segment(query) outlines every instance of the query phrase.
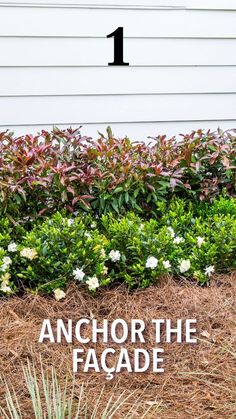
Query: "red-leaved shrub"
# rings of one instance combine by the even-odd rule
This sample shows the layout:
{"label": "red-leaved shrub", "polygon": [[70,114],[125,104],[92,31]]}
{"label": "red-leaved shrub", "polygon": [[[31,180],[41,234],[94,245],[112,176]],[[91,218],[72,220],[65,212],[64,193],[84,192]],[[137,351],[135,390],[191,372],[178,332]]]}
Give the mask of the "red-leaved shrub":
{"label": "red-leaved shrub", "polygon": [[188,135],[181,136],[178,140],[174,137],[168,140],[165,136],[159,136],[148,144],[131,142],[128,138],[115,139],[109,128],[107,137],[102,136],[97,140],[81,136],[79,129],[75,130],[69,129],[63,131],[56,128],[51,132],[43,131],[36,136],[28,135],[16,138],[8,132],[0,133],[0,189],[1,213],[7,213],[14,218],[24,215],[33,217],[64,208],[72,212],[82,207],[101,213],[110,211],[123,212],[130,209],[147,212],[155,211],[156,204],[161,200],[166,200],[172,195],[187,196],[193,199],[212,200],[224,190],[226,194],[234,196],[236,189],[236,130],[211,132],[195,131]]}

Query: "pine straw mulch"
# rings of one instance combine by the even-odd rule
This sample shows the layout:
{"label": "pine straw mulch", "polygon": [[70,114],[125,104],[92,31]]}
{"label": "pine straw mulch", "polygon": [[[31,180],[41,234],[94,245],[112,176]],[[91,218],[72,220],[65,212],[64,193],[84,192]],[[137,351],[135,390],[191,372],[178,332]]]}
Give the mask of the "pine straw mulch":
{"label": "pine straw mulch", "polygon": [[[72,376],[72,348],[79,344],[39,344],[38,339],[43,319],[48,318],[55,323],[57,318],[77,320],[82,317],[101,319],[106,318],[110,321],[121,317],[128,322],[132,319],[143,319],[147,325],[154,318],[184,319],[188,318],[197,319],[197,335],[200,341],[195,345],[173,343],[161,345],[165,350],[165,374],[146,373],[136,374],[119,373],[112,381],[106,381],[104,373],[76,374],[76,383],[85,383],[89,402],[92,408],[102,388],[105,384],[104,399],[109,398],[112,393],[118,397],[123,390],[130,392],[137,390],[133,397],[134,402],[137,394],[142,394],[143,410],[152,404],[160,406],[159,413],[148,413],[145,417],[167,419],[213,418],[225,419],[236,418],[236,272],[229,276],[219,276],[213,280],[210,287],[203,288],[190,284],[181,284],[169,279],[158,286],[136,292],[130,293],[123,287],[101,292],[95,297],[90,296],[71,285],[68,290],[66,299],[58,303],[52,299],[35,296],[16,297],[0,301],[0,374],[16,386],[23,410],[25,419],[32,419],[29,397],[25,389],[21,365],[26,363],[27,358],[36,363],[40,370],[39,359],[41,355],[44,366],[54,364],[62,381],[68,376]],[[153,348],[153,335],[150,328],[147,328],[145,349]],[[5,406],[4,398],[5,388],[0,383],[0,406]],[[100,343],[94,344],[97,354],[101,353],[108,345]],[[123,412],[114,417],[119,418],[125,417],[125,404]],[[132,352],[133,346],[129,342],[126,346]],[[118,348],[113,342],[110,346]]]}

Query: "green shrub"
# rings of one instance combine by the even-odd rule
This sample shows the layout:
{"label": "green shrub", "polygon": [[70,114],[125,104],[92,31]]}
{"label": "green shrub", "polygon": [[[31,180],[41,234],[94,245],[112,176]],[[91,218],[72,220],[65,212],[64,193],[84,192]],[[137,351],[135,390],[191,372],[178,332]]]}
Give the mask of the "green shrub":
{"label": "green shrub", "polygon": [[226,198],[225,196],[221,196],[219,197],[213,201],[211,205],[205,203],[200,205],[196,205],[196,209],[198,214],[203,214],[203,216],[205,212],[207,212],[211,215],[216,215],[220,214],[229,215],[235,218],[236,218],[236,200],[234,197],[230,197]]}
{"label": "green shrub", "polygon": [[90,215],[79,214],[71,219],[64,213],[56,213],[44,221],[33,223],[31,231],[25,231],[21,227],[13,229],[8,220],[2,219],[0,223],[0,291],[4,294],[9,294],[17,290],[26,289],[41,291],[48,293],[54,292],[57,299],[64,297],[63,289],[71,279],[94,292],[97,288],[111,284],[125,282],[130,288],[139,287],[146,287],[157,282],[160,277],[166,274],[197,280],[201,284],[208,283],[214,272],[225,272],[236,267],[236,220],[235,199],[221,197],[212,204],[196,206],[183,199],[173,199],[169,204],[161,203],[157,211],[156,218],[146,220],[131,212],[122,217],[108,214],[94,220]]}
{"label": "green shrub", "polygon": [[[229,215],[218,215],[199,217],[194,217],[190,211],[180,213],[180,206],[175,213],[172,208],[158,221],[154,220],[144,221],[135,219],[132,223],[131,216],[122,217],[121,221],[115,220],[113,216],[104,216],[103,221],[109,240],[109,248],[120,252],[120,261],[110,264],[109,276],[117,280],[123,278],[131,286],[148,286],[157,281],[160,276],[168,272],[177,276],[193,277],[202,283],[206,283],[213,272],[221,272],[230,267],[236,267],[236,220]],[[156,258],[151,260],[152,267],[147,268],[148,258]],[[207,274],[209,266],[211,268],[209,274]],[[184,267],[184,261],[189,261]]]}
{"label": "green shrub", "polygon": [[[105,255],[104,246],[106,243],[106,238],[99,233],[97,229],[92,228],[88,231],[81,217],[69,218],[57,213],[41,224],[38,222],[31,232],[27,233],[20,246],[21,251],[17,261],[17,269],[19,273],[15,275],[21,279],[27,287],[40,289],[45,291],[49,291],[64,286],[69,280],[74,279],[83,282],[89,281],[89,278],[97,278],[101,286],[107,283],[104,273]],[[29,257],[21,257],[23,249],[35,249],[35,257],[29,262]],[[76,270],[79,270],[76,275]]]}

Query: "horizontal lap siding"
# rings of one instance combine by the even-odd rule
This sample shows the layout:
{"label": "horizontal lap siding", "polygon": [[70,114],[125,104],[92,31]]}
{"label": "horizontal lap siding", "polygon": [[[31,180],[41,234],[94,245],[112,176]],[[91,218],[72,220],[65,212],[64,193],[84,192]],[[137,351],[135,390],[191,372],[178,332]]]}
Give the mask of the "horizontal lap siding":
{"label": "horizontal lap siding", "polygon": [[31,1],[25,0],[23,3],[22,0],[1,0],[0,5],[10,5],[14,7],[16,5],[31,5],[36,7],[40,6],[41,7],[71,7],[73,8],[78,7],[103,8],[143,8],[141,9],[150,8],[161,8],[168,9],[173,8],[195,10],[236,10],[235,0],[165,0],[117,0],[68,0],[43,0]]}
{"label": "horizontal lap siding", "polygon": [[[93,7],[132,7],[136,8],[139,7],[170,8],[172,7],[193,9],[197,9],[224,10],[236,10],[235,0],[161,0],[101,0],[38,0],[34,2],[29,1],[25,0],[23,4],[36,4],[42,7],[46,7],[49,5],[53,5],[56,7],[82,7],[86,6]],[[22,0],[1,0],[0,4],[6,4],[11,5],[22,4]]]}
{"label": "horizontal lap siding", "polygon": [[[54,124],[63,126],[84,124],[84,132],[95,134],[97,130],[105,130],[106,124],[112,124],[117,135],[127,135],[138,138],[165,132],[170,135],[202,127],[215,129],[220,125],[223,129],[236,127],[236,0],[204,0],[171,0],[162,2],[131,0],[90,0],[93,6],[89,6],[89,0],[54,0],[30,4],[18,2],[0,2],[0,128],[13,127],[17,133],[35,132],[41,128],[48,128]],[[108,67],[108,62],[113,61],[113,39],[106,39],[106,35],[115,30],[118,26],[124,26],[125,60],[130,63],[130,67]]]}
{"label": "horizontal lap siding", "polygon": [[3,125],[8,125],[13,123],[18,124],[30,125],[31,123],[39,125],[42,123],[48,124],[55,123],[83,123],[128,122],[137,122],[141,121],[145,122],[156,121],[183,121],[229,119],[233,119],[235,115],[236,94],[184,95],[180,96],[171,94],[173,95],[117,95],[114,101],[114,96],[58,96],[54,97],[50,96],[30,97],[0,97],[0,114]]}
{"label": "horizontal lap siding", "polygon": [[119,95],[128,94],[132,95],[145,94],[171,94],[175,93],[179,94],[206,93],[229,93],[236,92],[236,79],[235,75],[236,67],[222,67],[218,66],[213,68],[209,67],[139,67],[131,69],[127,67],[102,67],[98,68],[92,67],[85,67],[81,68],[75,67],[50,67],[19,68],[11,67],[5,68],[0,68],[0,96],[36,96],[55,95],[59,96],[66,95]]}
{"label": "horizontal lap siding", "polygon": [[[11,38],[0,38],[0,66],[103,66],[107,67],[108,63],[113,61],[113,39],[99,38],[41,38],[24,37],[20,38],[15,37]],[[184,66],[207,65],[211,66],[216,65],[236,65],[236,39],[162,39],[146,38],[146,39],[129,38],[125,40],[125,52],[124,59],[129,62],[131,66]]]}
{"label": "horizontal lap siding", "polygon": [[178,10],[174,9],[168,10],[155,9],[151,10],[121,9],[66,8],[62,8],[18,7],[1,7],[1,15],[0,36],[40,36],[44,37],[53,36],[78,37],[104,37],[120,25],[125,28],[125,37],[139,37],[143,38],[152,37],[191,37],[195,38],[202,37],[207,37],[214,38],[218,37],[226,38],[231,37],[236,38],[236,12],[220,11],[215,12],[209,11],[193,10]]}

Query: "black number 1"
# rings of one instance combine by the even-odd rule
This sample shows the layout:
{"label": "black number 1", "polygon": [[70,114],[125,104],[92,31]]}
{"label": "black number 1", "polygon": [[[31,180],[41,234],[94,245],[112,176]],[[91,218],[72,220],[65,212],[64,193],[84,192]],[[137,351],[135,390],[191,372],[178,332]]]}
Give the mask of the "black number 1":
{"label": "black number 1", "polygon": [[127,66],[130,64],[123,61],[123,27],[118,27],[114,32],[106,36],[109,38],[114,37],[114,62],[112,63],[108,63],[108,65],[119,66],[123,65]]}

